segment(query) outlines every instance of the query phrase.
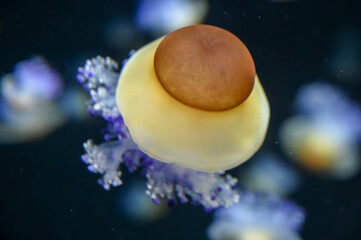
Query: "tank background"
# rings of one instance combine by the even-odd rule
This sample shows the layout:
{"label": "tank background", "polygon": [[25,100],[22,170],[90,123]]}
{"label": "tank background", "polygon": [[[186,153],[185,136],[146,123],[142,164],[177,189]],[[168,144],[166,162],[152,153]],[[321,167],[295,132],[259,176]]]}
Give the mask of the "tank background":
{"label": "tank background", "polygon": [[[100,129],[105,126],[100,119],[90,124],[72,123],[58,130],[46,138],[33,143],[9,146],[0,146],[0,239],[206,239],[205,231],[212,217],[204,213],[202,208],[189,205],[176,207],[168,217],[146,225],[129,222],[116,210],[117,195],[121,187],[105,192],[96,182],[98,176],[89,173],[79,157],[83,153],[82,144],[88,137],[100,141]],[[262,0],[252,1],[212,0],[206,23],[225,28],[237,35],[246,44],[253,56],[259,76],[266,91],[271,105],[272,113],[269,131],[263,147],[280,154],[277,133],[280,123],[291,114],[290,104],[297,88],[304,83],[323,78],[344,86],[351,97],[361,101],[361,81],[354,83],[343,82],[327,69],[334,36],[340,30],[351,27],[361,30],[361,2],[356,0],[304,1],[278,3]],[[68,84],[76,85],[76,69],[87,58],[99,55],[108,55],[117,60],[124,58],[130,49],[116,52],[106,46],[102,37],[104,25],[113,17],[120,15],[132,17],[137,1],[112,0],[98,1],[82,0],[74,1],[64,0],[44,1],[6,0],[0,2],[0,75],[10,72],[15,64],[36,54],[43,55],[58,70],[64,75]],[[361,207],[361,178],[360,174],[348,181],[341,182],[324,180],[303,172],[304,181],[303,188],[291,197],[307,209],[307,217],[302,235],[304,239],[361,239]],[[135,50],[152,39],[146,34],[141,34],[141,38],[134,43]],[[125,185],[129,177],[126,173],[124,178]]]}

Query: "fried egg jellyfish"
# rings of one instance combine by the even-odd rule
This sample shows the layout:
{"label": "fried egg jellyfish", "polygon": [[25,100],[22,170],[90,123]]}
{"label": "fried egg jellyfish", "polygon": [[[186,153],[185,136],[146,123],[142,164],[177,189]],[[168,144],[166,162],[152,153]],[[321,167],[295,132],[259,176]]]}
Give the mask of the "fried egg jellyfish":
{"label": "fried egg jellyfish", "polygon": [[246,188],[253,191],[272,193],[278,195],[285,196],[295,192],[299,187],[301,183],[301,178],[298,172],[286,163],[281,160],[278,156],[270,152],[262,152],[256,154],[252,159],[250,164],[245,168],[240,169],[239,179]]}
{"label": "fried egg jellyfish", "polygon": [[284,122],[280,129],[280,142],[283,149],[288,156],[307,170],[319,175],[336,179],[346,179],[352,177],[359,171],[360,163],[358,148],[360,143],[361,131],[360,120],[361,122],[361,106],[347,97],[341,89],[329,84],[319,82],[315,82],[301,87],[296,96],[295,104],[298,111],[298,115],[291,117]]}
{"label": "fried egg jellyfish", "polygon": [[16,143],[38,139],[46,135],[50,132],[59,127],[65,122],[66,117],[56,104],[56,102],[63,90],[63,81],[59,73],[51,68],[44,58],[37,56],[28,60],[20,62],[14,67],[13,73],[6,74],[1,79],[1,96],[0,119],[0,143],[7,144],[12,143]]}
{"label": "fried egg jellyfish", "polygon": [[124,215],[128,219],[138,224],[147,224],[165,217],[169,213],[169,209],[164,202],[158,205],[154,205],[144,193],[146,190],[143,182],[139,180],[131,180],[123,190],[119,193],[117,203],[117,208],[120,214]]}
{"label": "fried egg jellyfish", "polygon": [[167,163],[175,163],[185,167],[207,172],[213,172],[230,169],[239,165],[250,158],[259,148],[264,140],[269,120],[269,106],[266,96],[255,72],[254,64],[251,56],[244,44],[235,36],[227,31],[219,28],[207,25],[194,25],[176,31],[147,45],[136,52],[122,70],[118,84],[116,96],[117,104],[133,139],[141,150],[151,157]]}
{"label": "fried egg jellyfish", "polygon": [[208,228],[207,231],[208,238],[211,240],[300,240],[299,232],[304,222],[305,218],[304,210],[293,203],[289,201],[284,200],[276,195],[262,195],[250,192],[242,192],[240,202],[228,208],[221,208],[216,210],[214,214],[214,220]]}
{"label": "fried egg jellyfish", "polygon": [[139,4],[136,11],[135,18],[135,24],[138,28],[146,31],[157,37],[164,35],[183,27],[190,25],[201,23],[205,18],[209,8],[208,0],[139,0]]}
{"label": "fried egg jellyfish", "polygon": [[[256,74],[252,57],[242,42],[232,34],[222,29],[206,25],[197,25],[183,28],[152,42],[135,52],[131,52],[130,58],[125,61],[119,78],[117,72],[118,64],[109,58],[98,57],[87,61],[84,68],[79,68],[78,79],[90,93],[89,111],[93,115],[102,117],[109,123],[105,133],[106,144],[96,145],[90,140],[83,145],[87,153],[82,156],[90,171],[104,175],[99,182],[105,189],[121,184],[119,166],[123,164],[132,172],[141,167],[147,180],[148,193],[154,202],[158,203],[160,198],[166,197],[170,206],[174,205],[177,197],[183,204],[189,200],[186,196],[191,197],[193,204],[201,204],[207,209],[230,205],[238,200],[239,195],[232,190],[237,180],[228,175],[223,176],[223,171],[236,166],[247,160],[256,152],[263,142],[269,122],[269,104]],[[138,152],[134,157],[124,159],[124,154],[129,150]]]}
{"label": "fried egg jellyfish", "polygon": [[27,60],[22,61],[15,65],[13,72],[5,75],[1,78],[0,101],[0,144],[12,144],[31,141],[39,139],[47,135],[60,127],[71,119],[82,120],[86,119],[84,113],[84,100],[81,101],[83,93],[75,89],[68,89],[64,90],[63,79],[59,73],[51,67],[47,61],[41,56],[35,56]]}
{"label": "fried egg jellyfish", "polygon": [[[147,189],[146,194],[152,199],[153,203],[158,204],[164,197],[168,202],[168,206],[173,207],[179,202],[186,203],[190,201],[195,205],[202,205],[207,211],[221,206],[229,206],[238,201],[239,197],[238,193],[232,189],[238,181],[229,175],[224,175],[224,172],[210,173],[201,172],[191,169],[187,169],[175,164],[167,164],[151,158],[139,150],[139,149],[132,139],[120,113],[116,105],[115,97],[116,87],[119,79],[118,64],[108,57],[104,58],[99,56],[88,61],[83,68],[79,68],[77,78],[83,85],[85,90],[90,93],[91,98],[88,102],[88,110],[91,115],[95,117],[101,117],[107,121],[107,127],[102,131],[105,141],[97,146],[91,139],[84,143],[86,153],[81,156],[83,162],[87,164],[89,172],[98,173],[103,176],[97,182],[106,190],[121,185],[122,167],[126,167],[128,171],[132,173],[139,169],[146,180]],[[126,59],[122,64],[126,63]]]}

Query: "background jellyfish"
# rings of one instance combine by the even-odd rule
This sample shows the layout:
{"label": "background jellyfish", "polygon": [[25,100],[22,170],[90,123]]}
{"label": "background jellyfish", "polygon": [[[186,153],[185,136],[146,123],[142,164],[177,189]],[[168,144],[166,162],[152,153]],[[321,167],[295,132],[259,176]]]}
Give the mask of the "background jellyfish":
{"label": "background jellyfish", "polygon": [[63,86],[63,80],[60,74],[50,67],[46,60],[38,55],[28,60],[20,62],[15,66],[13,72],[3,76],[1,79],[0,118],[0,143],[16,143],[38,139],[45,136],[61,126],[71,117],[77,116],[80,119],[84,117],[84,109],[81,105],[81,101],[84,101],[79,91],[74,90],[64,91]]}
{"label": "background jellyfish", "polygon": [[125,185],[123,190],[119,192],[118,197],[117,204],[118,202],[117,208],[120,214],[124,215],[128,219],[136,223],[145,224],[166,217],[169,211],[164,202],[157,205],[154,205],[144,193],[146,189],[143,182],[138,180],[132,180]]}
{"label": "background jellyfish", "polygon": [[56,104],[56,100],[61,95],[63,88],[63,81],[59,73],[52,69],[44,59],[40,57],[35,57],[27,61],[21,62],[16,65],[12,74],[8,74],[2,77],[1,82],[1,105],[0,142],[5,143],[9,143],[27,141],[39,138],[59,127],[65,122],[66,117]]}
{"label": "background jellyfish", "polygon": [[361,31],[354,27],[350,27],[350,28],[339,30],[334,34],[331,47],[331,57],[327,60],[331,63],[327,66],[329,74],[336,79],[341,82],[356,83],[356,84],[360,81],[361,75],[361,49],[359,48],[359,44],[361,40]]}
{"label": "background jellyfish", "polygon": [[[107,46],[115,50],[118,54],[123,52],[127,53],[130,49],[144,45],[144,40],[145,36],[152,38],[162,36],[185,26],[201,23],[205,20],[209,9],[209,4],[207,0],[135,0],[135,10],[134,14],[129,14],[129,11],[124,11],[124,5],[122,8],[117,14],[109,19],[104,26],[102,31],[103,41]],[[131,4],[129,2],[124,4]]]}
{"label": "background jellyfish", "polygon": [[105,43],[109,46],[117,51],[120,51],[124,49],[130,49],[134,46],[134,42],[140,41],[140,37],[131,19],[123,16],[116,16],[108,21],[104,27],[103,32],[103,38]]}
{"label": "background jellyfish", "polygon": [[240,169],[239,177],[240,181],[247,189],[256,191],[260,192],[264,192],[271,193],[286,196],[297,191],[301,183],[301,179],[299,173],[294,169],[290,166],[284,162],[274,154],[270,152],[262,152],[256,154],[248,165],[247,167]]}
{"label": "background jellyfish", "polygon": [[358,150],[361,133],[361,128],[359,123],[361,120],[361,109],[359,104],[353,101],[346,96],[341,89],[329,84],[319,82],[315,82],[301,87],[296,96],[295,104],[299,114],[285,121],[280,130],[281,145],[287,155],[306,169],[318,174],[338,179],[344,179],[352,177],[358,172],[360,163]]}
{"label": "background jellyfish", "polygon": [[203,22],[204,19],[207,14],[209,6],[207,0],[139,0],[139,4],[135,16],[135,23],[138,28],[152,33],[154,36],[158,37],[176,30],[182,27]]}
{"label": "background jellyfish", "polygon": [[236,204],[228,208],[221,208],[215,211],[214,216],[214,220],[207,230],[208,238],[214,240],[230,239],[239,240],[274,240],[295,240],[301,239],[299,234],[305,218],[304,210],[293,203],[285,200],[276,195],[265,195],[249,192],[242,192],[239,203]]}

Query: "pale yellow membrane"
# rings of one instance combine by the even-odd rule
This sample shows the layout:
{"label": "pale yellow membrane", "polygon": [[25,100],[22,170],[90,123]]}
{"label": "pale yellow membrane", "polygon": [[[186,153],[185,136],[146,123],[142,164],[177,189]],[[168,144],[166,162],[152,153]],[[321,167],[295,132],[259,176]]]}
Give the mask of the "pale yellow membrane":
{"label": "pale yellow membrane", "polygon": [[206,111],[190,107],[178,101],[168,94],[161,85],[156,76],[153,64],[154,54],[162,39],[162,37],[148,44],[136,52],[127,63],[122,70],[116,92],[116,102],[133,139],[141,150],[153,158],[168,163],[176,163],[182,166],[201,171],[212,172],[229,169],[235,167],[249,159],[260,147],[264,140],[269,123],[270,111],[267,98],[257,76],[255,82],[254,88],[248,99],[240,105],[227,111]]}

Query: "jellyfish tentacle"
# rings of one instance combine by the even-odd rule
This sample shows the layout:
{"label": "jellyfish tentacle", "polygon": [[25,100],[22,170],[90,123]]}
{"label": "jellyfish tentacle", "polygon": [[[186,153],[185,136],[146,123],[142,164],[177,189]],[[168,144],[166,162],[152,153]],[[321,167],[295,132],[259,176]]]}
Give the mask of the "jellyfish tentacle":
{"label": "jellyfish tentacle", "polygon": [[119,71],[118,63],[117,63],[109,57],[105,57],[97,56],[97,57],[87,60],[85,66],[78,68],[78,72],[77,79],[83,86],[86,90],[90,92],[91,99],[88,103],[88,110],[91,115],[96,116],[101,116],[105,119],[113,119],[118,118],[120,114],[115,102],[114,96],[119,74],[118,69]]}
{"label": "jellyfish tentacle", "polygon": [[175,164],[167,164],[154,160],[153,164],[149,165],[146,175],[147,179],[147,194],[152,198],[153,202],[158,203],[164,196],[169,200],[175,199],[175,194],[181,203],[186,203],[191,199],[193,204],[197,205],[200,204],[204,206],[206,210],[211,210],[222,206],[227,207],[239,201],[239,194],[232,189],[238,181],[229,175],[224,175],[224,172],[210,173],[202,172],[191,169],[185,168]]}
{"label": "jellyfish tentacle", "polygon": [[[120,165],[125,162],[123,157],[126,152],[130,150],[137,150],[136,144],[130,139],[124,139],[121,141],[116,141],[106,142],[99,145],[95,145],[92,140],[88,140],[84,145],[84,148],[87,154],[83,154],[81,158],[88,166],[88,170],[94,173],[99,173],[104,176],[97,181],[104,189],[109,190],[111,186],[115,187],[122,184],[121,176],[121,172],[119,169]],[[137,161],[135,157],[132,162],[132,166],[130,166],[128,162],[128,168],[134,169],[139,166],[139,160]]]}

